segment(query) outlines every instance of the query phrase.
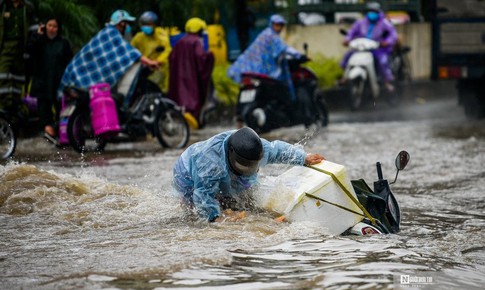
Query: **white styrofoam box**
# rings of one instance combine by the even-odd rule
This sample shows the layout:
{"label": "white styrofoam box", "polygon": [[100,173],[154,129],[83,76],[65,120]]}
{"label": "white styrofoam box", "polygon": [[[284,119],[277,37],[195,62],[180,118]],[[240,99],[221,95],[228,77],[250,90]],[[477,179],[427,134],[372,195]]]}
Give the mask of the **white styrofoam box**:
{"label": "white styrofoam box", "polygon": [[[306,196],[305,193],[313,195],[325,200],[342,206],[362,214],[362,210],[354,203],[333,179],[331,176],[309,167],[298,166],[294,166],[276,178],[274,185],[269,192],[260,196],[257,202],[263,208],[285,215],[290,222],[309,221],[316,222],[328,229],[328,233],[334,235],[339,235],[349,228],[361,221],[363,217],[322,201]],[[337,178],[357,200],[355,193],[348,177],[344,166],[328,161],[325,161],[313,166],[322,170],[333,173]]]}

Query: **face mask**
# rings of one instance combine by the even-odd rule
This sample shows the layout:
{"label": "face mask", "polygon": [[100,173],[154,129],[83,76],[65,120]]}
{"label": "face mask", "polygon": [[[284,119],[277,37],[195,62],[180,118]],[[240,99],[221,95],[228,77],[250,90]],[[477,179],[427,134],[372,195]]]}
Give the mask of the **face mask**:
{"label": "face mask", "polygon": [[374,11],[371,11],[366,14],[367,19],[371,22],[376,22],[379,18],[379,13]]}
{"label": "face mask", "polygon": [[154,30],[152,26],[141,26],[141,30],[144,34],[149,35],[153,34],[153,30]]}

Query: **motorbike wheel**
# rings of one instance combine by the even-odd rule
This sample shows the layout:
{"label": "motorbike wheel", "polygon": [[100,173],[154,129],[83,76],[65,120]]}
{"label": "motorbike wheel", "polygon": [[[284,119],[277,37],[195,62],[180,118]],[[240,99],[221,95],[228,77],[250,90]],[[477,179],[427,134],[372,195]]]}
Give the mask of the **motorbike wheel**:
{"label": "motorbike wheel", "polygon": [[412,81],[411,72],[411,66],[410,62],[408,58],[405,54],[399,53],[395,53],[391,58],[390,64],[392,72],[398,82],[409,83]]}
{"label": "motorbike wheel", "polygon": [[[75,151],[79,153],[83,153],[87,151],[94,151],[99,152],[103,151],[106,145],[106,140],[99,138],[95,138],[93,135],[92,129],[89,117],[84,114],[79,110],[75,110],[69,118],[67,127],[69,142]],[[92,145],[90,141],[95,142]]]}
{"label": "motorbike wheel", "polygon": [[350,107],[352,111],[354,111],[360,108],[364,96],[365,88],[365,82],[362,78],[358,78],[354,80],[353,79],[350,85]]}
{"label": "motorbike wheel", "polygon": [[16,148],[17,140],[16,135],[11,124],[10,124],[6,118],[0,117],[0,160],[5,160],[12,156],[14,153]]}
{"label": "motorbike wheel", "polygon": [[155,118],[154,127],[154,134],[157,138],[162,147],[171,148],[182,148],[186,146],[189,140],[190,134],[189,127],[187,122],[180,111],[174,108],[169,108],[167,109],[161,109],[157,114]]}
{"label": "motorbike wheel", "polygon": [[318,90],[315,94],[315,101],[316,107],[318,114],[318,120],[321,126],[324,127],[328,125],[329,121],[329,116],[328,107],[324,98],[323,92],[319,91]]}

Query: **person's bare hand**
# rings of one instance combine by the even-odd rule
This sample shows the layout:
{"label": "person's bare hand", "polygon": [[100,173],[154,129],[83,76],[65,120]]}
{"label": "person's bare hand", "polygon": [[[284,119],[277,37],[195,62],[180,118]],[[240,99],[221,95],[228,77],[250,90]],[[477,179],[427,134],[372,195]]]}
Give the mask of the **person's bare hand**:
{"label": "person's bare hand", "polygon": [[215,222],[221,222],[226,221],[233,222],[241,220],[245,218],[246,218],[247,215],[245,211],[233,211],[230,209],[226,209],[222,214],[222,216],[220,216],[217,218],[216,218]]}
{"label": "person's bare hand", "polygon": [[326,159],[321,155],[317,153],[308,153],[305,159],[305,165],[312,165],[317,164]]}
{"label": "person's bare hand", "polygon": [[45,30],[45,24],[40,24],[39,23],[37,32],[39,35],[43,35]]}
{"label": "person's bare hand", "polygon": [[148,67],[149,69],[154,70],[159,68],[161,63],[156,60],[152,60],[145,56],[142,56],[140,60],[142,64]]}
{"label": "person's bare hand", "polygon": [[380,44],[381,47],[385,47],[389,46],[389,43],[385,41],[381,41]]}
{"label": "person's bare hand", "polygon": [[161,62],[156,61],[152,61],[152,62],[148,64],[149,68],[152,70],[154,70],[159,69],[161,64],[159,63]]}
{"label": "person's bare hand", "polygon": [[274,221],[279,223],[286,222],[287,220],[287,218],[283,215],[280,216],[276,218],[274,218]]}

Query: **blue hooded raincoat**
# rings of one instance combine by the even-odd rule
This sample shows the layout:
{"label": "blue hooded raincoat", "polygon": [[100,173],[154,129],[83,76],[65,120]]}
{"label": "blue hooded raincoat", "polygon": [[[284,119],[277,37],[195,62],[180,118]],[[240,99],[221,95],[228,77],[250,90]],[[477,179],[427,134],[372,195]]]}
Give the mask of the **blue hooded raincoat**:
{"label": "blue hooded raincoat", "polygon": [[[233,173],[230,169],[226,155],[226,151],[228,139],[235,130],[218,134],[207,140],[196,143],[187,148],[178,159],[173,170],[173,184],[177,192],[178,197],[182,199],[185,204],[194,208],[200,216],[210,221],[221,215],[221,208],[219,200],[225,198],[232,198],[237,199],[242,192],[257,184],[257,173],[250,176],[239,176]],[[259,166],[264,166],[268,164],[281,163],[299,165],[303,165],[306,157],[306,152],[302,149],[294,145],[281,141],[276,141],[270,142],[261,138],[264,154]]]}
{"label": "blue hooded raincoat", "polygon": [[286,83],[290,91],[293,101],[295,98],[294,89],[288,64],[285,58],[285,53],[289,53],[298,57],[302,56],[294,49],[289,47],[271,27],[268,27],[263,30],[253,42],[237,59],[229,68],[227,73],[230,78],[239,84],[242,74],[247,72],[263,74]]}
{"label": "blue hooded raincoat", "polygon": [[107,24],[104,28],[87,43],[75,56],[65,69],[58,91],[58,97],[61,98],[63,93],[63,89],[68,86],[73,86],[86,89],[93,85],[104,82],[108,83],[110,86],[114,86],[132,64],[139,60],[142,56],[140,52],[124,39],[119,31],[112,24]]}

